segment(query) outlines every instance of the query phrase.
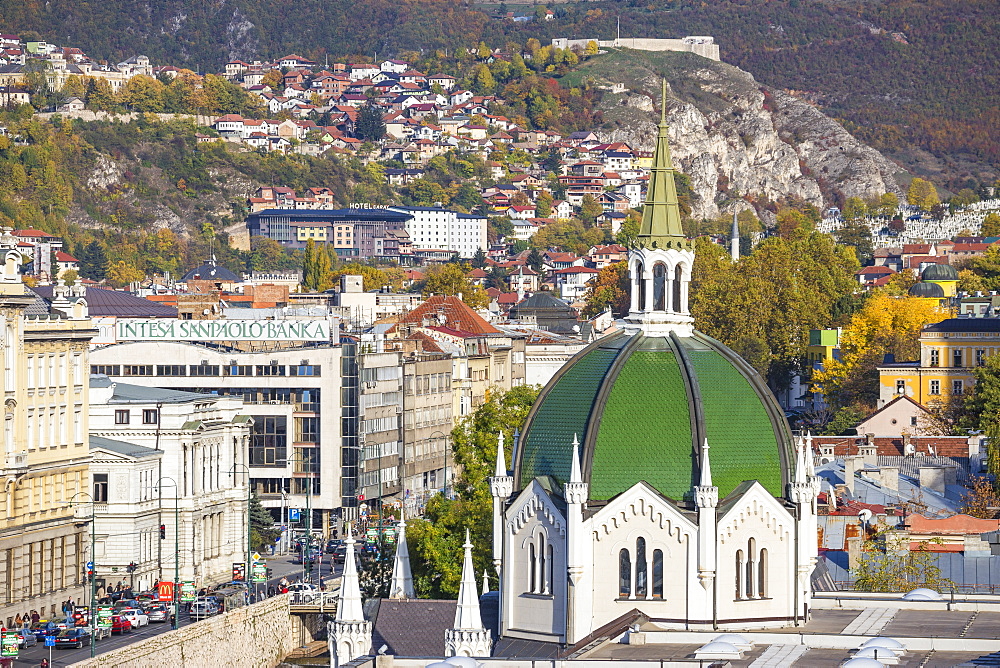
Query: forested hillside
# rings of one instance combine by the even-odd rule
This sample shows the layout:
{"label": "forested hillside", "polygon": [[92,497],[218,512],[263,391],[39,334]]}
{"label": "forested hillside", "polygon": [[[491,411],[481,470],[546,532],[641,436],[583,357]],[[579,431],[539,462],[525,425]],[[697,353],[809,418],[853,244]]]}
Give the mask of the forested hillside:
{"label": "forested hillside", "polygon": [[497,18],[502,9],[533,16],[538,7],[498,4],[477,8],[444,0],[299,1],[223,0],[211,3],[177,0],[82,3],[71,0],[0,0],[0,31],[34,31],[53,42],[81,47],[93,56],[115,61],[143,52],[156,61],[217,72],[228,58],[259,59],[281,56],[293,51],[320,60],[327,56],[356,60],[398,55],[406,51],[454,50],[476,46],[481,40],[496,48],[537,38],[543,44],[555,36],[613,38],[619,16],[623,36],[672,37],[709,33],[720,43],[723,59],[751,72],[761,83],[796,92],[845,122],[858,137],[895,158],[912,171],[930,177],[952,190],[994,182],[1000,165],[1000,53],[995,47],[1000,19],[995,0],[846,2],[822,0],[675,0],[666,4],[631,1],[554,4],[555,20],[518,22]]}

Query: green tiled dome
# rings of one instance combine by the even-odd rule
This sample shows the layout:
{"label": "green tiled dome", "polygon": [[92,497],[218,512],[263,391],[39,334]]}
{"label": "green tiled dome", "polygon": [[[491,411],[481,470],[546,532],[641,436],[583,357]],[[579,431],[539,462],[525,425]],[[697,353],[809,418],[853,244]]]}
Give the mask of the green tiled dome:
{"label": "green tiled dome", "polygon": [[642,480],[674,500],[688,499],[698,478],[698,453],[701,442],[708,438],[713,480],[723,498],[744,480],[757,480],[775,496],[783,496],[791,457],[791,437],[784,416],[764,382],[749,365],[723,344],[697,332],[692,337],[663,337],[621,333],[595,343],[577,355],[549,382],[530,413],[517,453],[515,475],[521,488],[537,477],[547,477],[562,485],[570,473],[573,435],[580,439],[582,470],[593,500],[608,500]]}

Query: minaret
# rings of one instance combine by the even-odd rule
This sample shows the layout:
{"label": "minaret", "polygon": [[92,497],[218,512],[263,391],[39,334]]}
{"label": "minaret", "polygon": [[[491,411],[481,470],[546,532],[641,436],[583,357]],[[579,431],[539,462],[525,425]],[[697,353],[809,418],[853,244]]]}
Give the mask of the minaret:
{"label": "minaret", "polygon": [[494,476],[490,477],[489,481],[493,502],[493,536],[492,557],[497,576],[501,578],[501,567],[503,552],[503,509],[504,505],[513,492],[514,477],[509,474],[505,460],[504,441],[504,434],[501,430],[498,435],[498,442]]}
{"label": "minaret", "polygon": [[[698,512],[698,549],[697,562],[699,582],[706,591],[712,591],[717,569],[717,509],[719,498],[719,489],[713,483],[711,471],[708,440],[705,439],[701,449],[699,465],[700,469],[699,483],[694,489],[695,504]],[[711,607],[706,611],[711,613]]]}
{"label": "minaret", "polygon": [[731,259],[735,264],[740,258],[740,236],[738,222],[738,214],[734,211],[730,237],[730,251]]}
{"label": "minaret", "polygon": [[483,573],[482,590],[482,595],[486,595],[490,591],[489,586],[489,576],[488,569],[484,569]]}
{"label": "minaret", "polygon": [[788,497],[798,508],[798,535],[802,538],[798,541],[796,555],[797,583],[800,601],[808,601],[812,595],[811,575],[817,560],[818,547],[815,538],[817,534],[817,514],[816,501],[820,480],[814,474],[812,463],[811,434],[807,438],[797,437],[795,444],[795,454],[794,481],[788,484]]}
{"label": "minaret", "polygon": [[391,582],[389,592],[389,598],[398,599],[411,599],[416,598],[414,591],[408,551],[405,535],[405,522],[401,521],[398,526],[397,541]]}
{"label": "minaret", "polygon": [[348,534],[345,543],[347,548],[335,621],[328,623],[328,643],[332,666],[336,668],[370,652],[372,639],[372,622],[364,620],[359,582],[355,560],[354,546],[356,542],[348,525]]}
{"label": "minaret", "polygon": [[462,577],[453,627],[445,631],[445,656],[485,657],[490,655],[491,647],[490,633],[483,627],[480,611],[478,594],[476,590],[475,575],[472,558],[472,546],[467,528],[464,549],[464,557]]}
{"label": "minaret", "polygon": [[630,249],[628,257],[631,287],[630,314],[625,318],[626,328],[634,330],[638,329],[651,336],[663,336],[675,333],[680,336],[690,336],[693,332],[693,319],[689,314],[688,291],[694,259],[693,244],[686,238],[682,226],[668,138],[666,80],[662,85],[661,116],[639,234],[636,239],[636,248]]}
{"label": "minaret", "polygon": [[587,571],[587,551],[592,548],[585,533],[583,522],[584,509],[589,496],[589,484],[583,479],[577,434],[574,435],[570,477],[563,487],[563,495],[566,506],[567,529],[566,534],[567,573],[568,577],[566,626],[566,644],[572,644],[579,640],[577,628],[586,627],[586,623],[580,624],[576,620],[589,620],[592,603],[592,589],[590,585],[592,574]]}

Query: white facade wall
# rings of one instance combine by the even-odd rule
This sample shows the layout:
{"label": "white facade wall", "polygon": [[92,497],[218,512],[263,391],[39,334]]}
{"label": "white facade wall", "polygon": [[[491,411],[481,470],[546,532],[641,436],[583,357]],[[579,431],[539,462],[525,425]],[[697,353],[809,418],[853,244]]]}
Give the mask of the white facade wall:
{"label": "white facade wall", "polygon": [[[318,411],[304,411],[291,399],[254,399],[244,404],[241,412],[258,420],[268,417],[284,417],[287,430],[286,460],[263,466],[251,466],[251,478],[263,505],[270,508],[311,508],[322,512],[323,526],[316,520],[313,529],[324,529],[330,513],[341,506],[341,349],[336,346],[293,348],[263,352],[224,351],[184,342],[132,342],[103,347],[91,352],[91,367],[147,364],[152,360],[188,367],[206,362],[210,365],[252,367],[252,376],[223,375],[203,377],[181,376],[116,376],[111,379],[147,386],[180,389],[199,388],[207,393],[221,388],[271,388],[275,390],[319,389]],[[320,441],[318,445],[319,493],[313,493],[308,501],[304,487],[299,494],[293,487],[293,472],[302,467],[298,461],[288,461],[294,454],[296,418],[314,416],[319,419]],[[304,363],[319,367],[319,376],[290,376],[290,367]],[[258,376],[257,366],[268,367],[285,367],[284,375]]]}
{"label": "white facade wall", "polygon": [[478,217],[438,208],[411,208],[399,207],[392,210],[408,213],[414,217],[405,225],[414,248],[441,249],[456,252],[463,258],[472,258],[478,249],[487,250],[486,217]]}

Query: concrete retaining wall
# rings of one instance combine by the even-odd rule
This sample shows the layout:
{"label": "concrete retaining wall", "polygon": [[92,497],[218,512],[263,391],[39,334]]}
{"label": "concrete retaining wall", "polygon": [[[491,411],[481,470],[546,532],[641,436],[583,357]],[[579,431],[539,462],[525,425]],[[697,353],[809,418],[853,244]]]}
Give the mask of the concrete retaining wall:
{"label": "concrete retaining wall", "polygon": [[290,615],[290,595],[282,595],[245,607],[99,655],[94,658],[72,665],[79,668],[144,668],[150,666],[207,666],[224,665],[228,668],[273,668],[304,640],[313,640],[299,622]]}

